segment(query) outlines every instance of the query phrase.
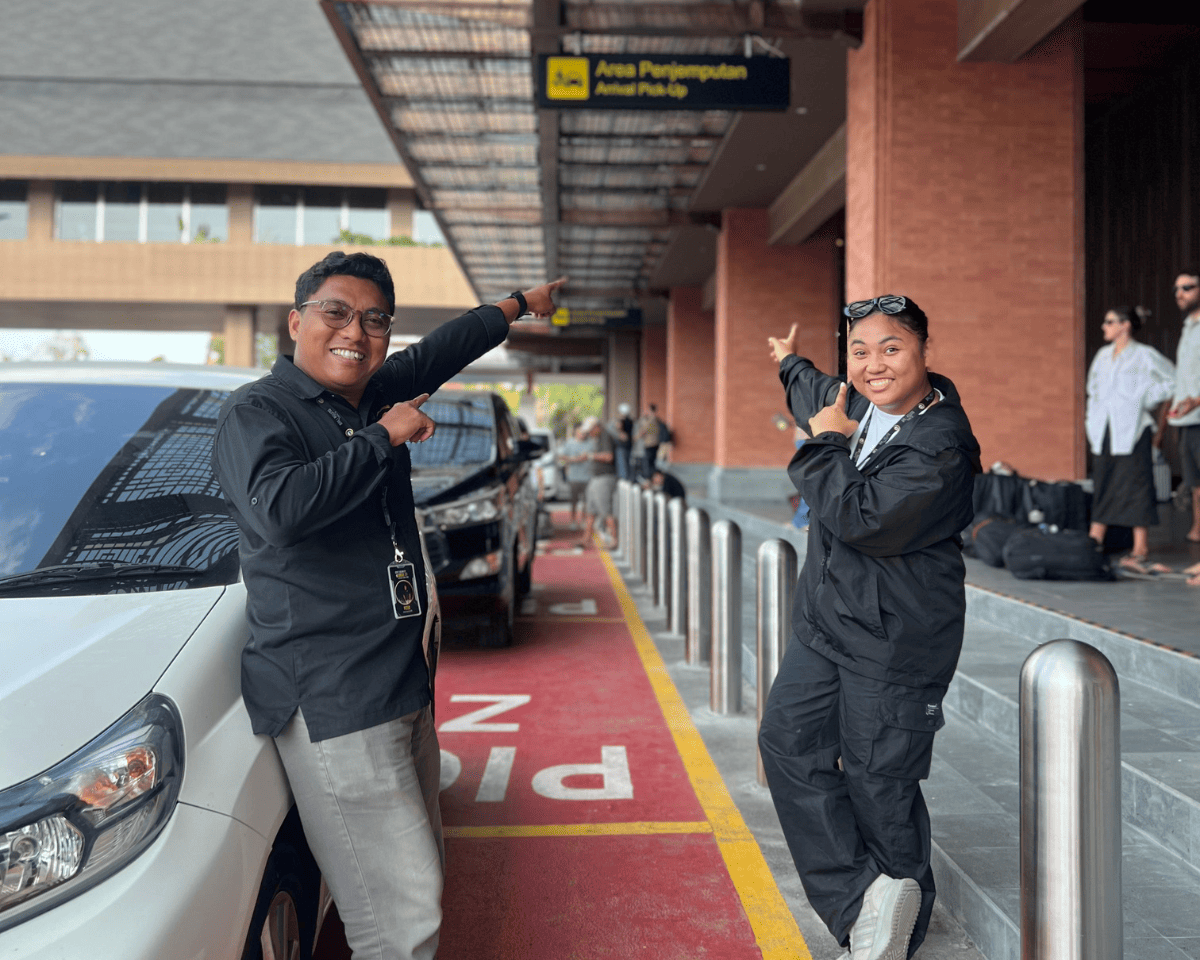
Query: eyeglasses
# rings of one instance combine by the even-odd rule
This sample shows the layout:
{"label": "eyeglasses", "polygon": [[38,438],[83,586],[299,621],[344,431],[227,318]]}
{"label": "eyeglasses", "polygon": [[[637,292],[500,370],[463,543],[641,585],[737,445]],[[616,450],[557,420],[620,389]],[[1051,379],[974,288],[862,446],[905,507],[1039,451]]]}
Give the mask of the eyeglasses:
{"label": "eyeglasses", "polygon": [[844,315],[852,319],[860,319],[877,310],[881,313],[888,315],[893,315],[903,312],[908,305],[908,301],[904,296],[892,295],[887,295],[876,298],[852,302],[845,307],[843,311]]}
{"label": "eyeglasses", "polygon": [[334,329],[343,329],[351,323],[356,313],[360,316],[363,331],[369,336],[379,338],[389,337],[394,317],[375,309],[357,311],[344,302],[336,299],[306,301],[300,304],[298,310],[315,304],[318,313],[326,325]]}
{"label": "eyeglasses", "polygon": [[1189,292],[1197,288],[1198,284],[1196,283],[1191,283],[1189,284],[1178,284],[1174,286],[1174,292]]}

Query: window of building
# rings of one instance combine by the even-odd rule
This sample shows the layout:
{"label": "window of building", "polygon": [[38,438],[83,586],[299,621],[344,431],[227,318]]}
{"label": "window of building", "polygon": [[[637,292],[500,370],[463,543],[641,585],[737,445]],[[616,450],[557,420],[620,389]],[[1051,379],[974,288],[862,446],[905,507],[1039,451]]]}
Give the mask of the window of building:
{"label": "window of building", "polygon": [[60,185],[56,206],[55,236],[61,240],[72,240],[94,241],[98,239],[99,225],[98,208],[99,186],[94,183],[65,183]]}
{"label": "window of building", "polygon": [[104,242],[148,243],[181,243],[228,239],[228,211],[225,185],[121,182],[65,183],[59,185],[56,206],[56,235],[59,239]]}
{"label": "window of building", "polygon": [[0,180],[0,240],[18,240],[25,239],[27,235],[28,209],[27,183],[23,181],[10,181]]}
{"label": "window of building", "polygon": [[102,213],[99,218],[101,222],[101,234],[96,239],[107,242],[117,242],[134,243],[139,242],[142,196],[143,188],[141,183],[103,183],[99,197]]}
{"label": "window of building", "polygon": [[185,242],[227,241],[229,232],[229,213],[226,186],[222,184],[195,184],[190,186],[183,217]]}
{"label": "window of building", "polygon": [[325,245],[338,243],[345,232],[377,242],[386,242],[390,234],[390,216],[387,207],[386,190],[330,187],[307,187],[299,188],[264,186],[256,190],[254,238],[258,243]]}
{"label": "window of building", "polygon": [[440,244],[445,244],[445,239],[432,212],[424,210],[414,210],[412,216],[413,238],[417,243]]}

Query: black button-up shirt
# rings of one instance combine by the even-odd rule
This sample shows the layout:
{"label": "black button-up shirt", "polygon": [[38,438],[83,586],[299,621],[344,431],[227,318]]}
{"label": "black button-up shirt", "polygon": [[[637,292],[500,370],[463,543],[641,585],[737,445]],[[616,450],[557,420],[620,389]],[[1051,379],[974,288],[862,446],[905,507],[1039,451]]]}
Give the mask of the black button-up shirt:
{"label": "black button-up shirt", "polygon": [[[445,324],[419,342],[390,356],[371,380],[357,409],[307,376],[283,355],[267,377],[236,390],[219,415],[213,455],[213,469],[240,530],[240,561],[246,588],[250,636],[242,655],[242,692],[256,734],[278,735],[301,707],[313,742],[365,729],[420,709],[430,702],[430,680],[421,641],[429,604],[410,479],[408,446],[391,447],[386,429],[377,423],[381,407],[430,393],[507,336],[509,327],[499,307],[483,306]],[[399,544],[415,570],[423,616],[395,619],[387,567],[395,558],[392,535],[384,519],[384,495]]]}

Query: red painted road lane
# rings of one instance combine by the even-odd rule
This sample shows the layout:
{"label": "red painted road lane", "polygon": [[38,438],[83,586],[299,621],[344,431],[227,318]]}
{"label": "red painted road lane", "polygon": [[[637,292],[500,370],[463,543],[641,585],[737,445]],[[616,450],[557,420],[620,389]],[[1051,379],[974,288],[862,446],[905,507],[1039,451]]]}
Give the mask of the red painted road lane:
{"label": "red painted road lane", "polygon": [[[442,813],[447,835],[447,880],[439,960],[600,960],[711,958],[738,960],[763,957],[731,874],[731,855],[757,903],[765,902],[756,877],[767,875],[759,853],[726,796],[720,813],[705,809],[694,788],[677,737],[663,716],[661,677],[652,681],[606,566],[597,550],[573,551],[564,539],[551,541],[534,563],[534,588],[518,616],[513,648],[489,650],[460,644],[444,647],[438,674],[435,708],[443,757]],[[317,956],[325,960],[348,958],[336,916]],[[759,917],[769,941],[780,924]],[[737,844],[748,840],[755,856],[749,858]],[[786,956],[807,956],[802,942]]]}
{"label": "red painted road lane", "polygon": [[449,841],[449,868],[439,960],[562,960],[566,958],[685,960],[716,958],[723,960],[760,960],[761,955],[712,837],[637,836],[629,837],[532,838]]}
{"label": "red painted road lane", "polygon": [[[516,645],[506,650],[448,650],[440,665],[437,687],[437,718],[445,772],[447,753],[462,761],[461,774],[442,793],[443,823],[448,827],[479,824],[569,824],[644,821],[696,821],[705,819],[624,622],[564,622],[541,616],[518,626]],[[623,751],[630,791],[619,782],[625,768],[619,764],[607,776],[585,770],[600,766],[606,746],[611,758]],[[490,756],[495,766],[510,748],[511,773],[501,777],[493,773],[482,803],[478,798]],[[535,787],[538,772],[579,765],[584,771],[567,775],[545,774]],[[575,589],[576,597],[596,598],[597,585],[585,584]],[[477,721],[471,715],[498,709],[505,711]],[[546,578],[554,565],[539,566],[538,575]],[[546,797],[546,790],[570,799]],[[599,794],[589,800],[586,790]],[[497,725],[516,729],[492,730]]]}

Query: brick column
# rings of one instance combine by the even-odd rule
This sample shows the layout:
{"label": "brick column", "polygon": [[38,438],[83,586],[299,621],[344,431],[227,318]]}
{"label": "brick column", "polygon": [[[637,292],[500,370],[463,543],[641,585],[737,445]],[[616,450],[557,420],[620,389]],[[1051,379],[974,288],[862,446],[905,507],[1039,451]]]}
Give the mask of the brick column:
{"label": "brick column", "polygon": [[702,308],[702,289],[698,287],[677,287],[671,289],[668,310],[667,337],[666,408],[662,415],[674,432],[673,462],[712,464],[715,452],[713,427],[714,315]]}
{"label": "brick column", "polygon": [[837,290],[835,248],[832,240],[818,240],[797,246],[767,246],[768,214],[764,209],[729,209],[722,212],[722,229],[718,240],[714,346],[714,469],[709,482],[709,496],[718,499],[783,499],[793,490],[784,469],[795,448],[792,429],[779,430],[775,417],[788,412],[774,362],[770,358],[767,337],[785,335],[793,322],[801,324],[800,350],[824,370],[836,372],[836,335],[840,298]]}
{"label": "brick column", "polygon": [[640,395],[638,414],[644,413],[650,403],[656,404],[661,417],[666,407],[667,343],[667,332],[665,326],[646,326],[642,333],[640,377]]}
{"label": "brick column", "polygon": [[956,62],[958,0],[870,0],[864,12],[864,44],[848,54],[847,189],[847,300],[891,293],[911,295],[930,316],[930,367],[954,379],[981,444],[985,466],[1000,458],[1011,462],[1021,473],[1048,478],[1076,478],[1084,475],[1083,196],[1083,116],[1082,31],[1073,17],[1016,64]]}

